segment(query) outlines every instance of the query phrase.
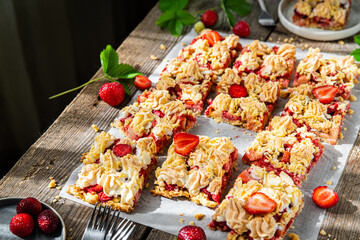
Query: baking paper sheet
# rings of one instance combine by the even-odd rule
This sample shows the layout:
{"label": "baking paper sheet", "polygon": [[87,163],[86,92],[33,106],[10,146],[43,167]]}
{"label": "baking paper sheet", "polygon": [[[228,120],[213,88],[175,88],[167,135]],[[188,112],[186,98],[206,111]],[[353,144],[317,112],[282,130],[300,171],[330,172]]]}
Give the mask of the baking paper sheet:
{"label": "baking paper sheet", "polygon": [[[311,197],[313,189],[321,185],[326,185],[327,180],[333,182],[329,187],[333,189],[335,188],[343,171],[347,159],[358,134],[360,123],[360,117],[358,113],[360,110],[360,103],[357,101],[351,103],[351,108],[356,112],[352,115],[346,115],[343,125],[343,131],[344,138],[339,140],[336,146],[325,144],[324,154],[317,164],[311,171],[307,179],[302,185],[301,191],[303,192],[305,201],[305,207],[298,216],[293,224],[294,228],[289,231],[298,234],[300,238],[309,240],[316,239],[320,230],[321,224],[324,218],[325,210],[318,208],[312,201]],[[212,231],[206,226],[211,220],[214,210],[203,206],[198,205],[184,198],[177,198],[169,199],[158,196],[154,197],[149,190],[154,188],[154,172],[149,181],[150,186],[143,191],[141,198],[134,212],[130,213],[121,213],[120,217],[126,217],[135,222],[170,233],[176,235],[180,228],[192,221],[197,225],[204,229],[209,240],[222,239],[226,239],[227,233],[219,231]],[[248,130],[223,123],[217,123],[213,120],[202,116],[197,117],[198,126],[190,130],[190,133],[209,136],[210,138],[223,136],[232,137],[232,141],[239,151],[239,158],[236,173],[235,171],[225,192],[227,193],[240,173],[249,166],[242,163],[241,158],[245,151],[251,144],[257,134]],[[192,30],[174,47],[150,77],[154,84],[158,80],[161,72],[169,60],[175,58],[182,47],[181,43],[185,43],[188,45],[197,34]],[[80,166],[74,170],[62,190],[60,196],[88,206],[92,206],[66,193],[65,190],[68,185],[74,184],[83,165]],[[273,115],[279,115],[288,99],[280,99],[274,111]],[[297,50],[296,56],[299,61],[305,57],[307,51]],[[109,132],[117,137],[122,137],[117,129],[110,129]],[[194,214],[202,213],[206,217],[199,221],[195,219]],[[352,94],[359,98],[360,87],[357,87],[352,90]],[[254,40],[245,39],[241,39],[240,42],[244,46],[252,42]],[[323,58],[336,57],[340,57],[333,54],[323,53]],[[163,155],[159,157],[159,167],[165,159],[165,150]],[[270,48],[276,44],[266,43]],[[184,224],[180,223],[180,218],[184,219]],[[224,32],[222,35],[227,36]],[[331,169],[335,166],[335,170]]]}

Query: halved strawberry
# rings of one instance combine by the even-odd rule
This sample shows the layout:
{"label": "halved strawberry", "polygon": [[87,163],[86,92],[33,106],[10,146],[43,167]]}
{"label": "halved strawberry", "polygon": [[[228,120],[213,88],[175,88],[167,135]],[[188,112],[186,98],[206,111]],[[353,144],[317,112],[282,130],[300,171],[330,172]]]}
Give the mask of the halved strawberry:
{"label": "halved strawberry", "polygon": [[316,98],[318,99],[320,103],[327,104],[331,103],[333,100],[338,90],[338,88],[330,85],[326,85],[320,87],[314,88],[312,92],[315,97]]}
{"label": "halved strawberry", "polygon": [[211,30],[213,31],[210,31],[206,33],[201,37],[206,40],[207,40],[210,46],[212,47],[216,42],[221,41],[221,37],[219,33],[215,31]]}
{"label": "halved strawberry", "polygon": [[164,113],[158,110],[153,110],[153,114],[161,118],[162,118],[166,115]]}
{"label": "halved strawberry", "polygon": [[146,77],[142,75],[137,75],[135,78],[135,79],[134,83],[136,87],[140,90],[144,90],[150,88],[151,86],[151,81]]}
{"label": "halved strawberry", "polygon": [[187,133],[180,132],[180,133],[175,134],[174,138],[175,150],[178,154],[185,156],[187,155],[198,145],[199,141],[199,137],[195,135]]}
{"label": "halved strawberry", "polygon": [[259,214],[266,214],[272,212],[276,207],[276,202],[270,198],[265,194],[261,192],[255,192],[249,197],[245,206],[245,210],[250,214],[256,215]]}
{"label": "halved strawberry", "polygon": [[237,98],[246,97],[247,95],[247,90],[244,86],[235,84],[232,84],[229,89],[229,95],[233,98]]}
{"label": "halved strawberry", "polygon": [[132,147],[130,145],[126,144],[117,144],[113,149],[114,154],[118,156],[118,157],[122,157],[126,155],[131,153],[132,151]]}
{"label": "halved strawberry", "polygon": [[250,174],[247,170],[245,170],[237,177],[242,179],[242,182],[243,184],[248,182],[253,179]]}
{"label": "halved strawberry", "polygon": [[85,187],[83,190],[86,192],[94,193],[98,193],[103,191],[103,187],[97,184],[96,185],[88,186],[90,187]]}
{"label": "halved strawberry", "polygon": [[313,190],[312,198],[314,203],[320,207],[323,208],[329,208],[335,206],[338,202],[339,201],[338,194],[331,189],[326,186],[319,186]]}
{"label": "halved strawberry", "polygon": [[99,194],[98,192],[98,197],[100,202],[106,202],[112,199],[113,199],[113,197],[107,196],[104,192],[100,192]]}

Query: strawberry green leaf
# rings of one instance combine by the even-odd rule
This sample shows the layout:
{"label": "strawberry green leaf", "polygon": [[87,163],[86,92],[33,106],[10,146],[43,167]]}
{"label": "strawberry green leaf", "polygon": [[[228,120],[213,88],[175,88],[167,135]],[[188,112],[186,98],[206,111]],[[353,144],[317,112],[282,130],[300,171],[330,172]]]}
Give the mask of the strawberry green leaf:
{"label": "strawberry green leaf", "polygon": [[360,35],[356,35],[354,36],[354,40],[360,47]]}
{"label": "strawberry green leaf", "polygon": [[167,28],[168,25],[170,21],[176,18],[176,14],[175,11],[170,10],[165,12],[157,19],[156,23],[159,27],[163,28]]}
{"label": "strawberry green leaf", "polygon": [[251,3],[250,5],[246,0],[221,0],[221,6],[226,14],[229,25],[232,27],[236,24],[235,18],[232,12],[233,12],[239,15],[240,16],[244,16],[248,15],[251,11],[252,7]]}
{"label": "strawberry green leaf", "polygon": [[171,34],[177,37],[181,35],[183,28],[183,23],[178,19],[174,19],[172,20],[168,23],[168,27],[167,27]]}
{"label": "strawberry green leaf", "polygon": [[106,49],[103,50],[100,55],[101,64],[103,68],[103,72],[106,73],[112,68],[113,68],[117,65],[119,60],[117,52],[110,46],[112,45],[107,45]]}
{"label": "strawberry green leaf", "polygon": [[119,81],[120,84],[123,85],[125,92],[129,95],[131,95],[131,91],[130,90],[125,82],[121,82]]}
{"label": "strawberry green leaf", "polygon": [[187,26],[191,25],[195,23],[195,17],[191,14],[188,12],[184,10],[181,10],[176,12],[177,19],[178,19],[186,26]]}
{"label": "strawberry green leaf", "polygon": [[107,74],[112,77],[116,78],[125,79],[133,78],[137,76],[138,75],[143,75],[136,70],[136,69],[131,66],[127,64],[117,64],[116,67],[111,68],[108,72]]}
{"label": "strawberry green leaf", "polygon": [[360,61],[360,48],[356,49],[349,54],[352,55],[355,59],[356,61]]}
{"label": "strawberry green leaf", "polygon": [[162,12],[167,12],[165,11],[171,10],[176,11],[184,9],[188,3],[188,0],[160,0],[159,3],[159,7]]}

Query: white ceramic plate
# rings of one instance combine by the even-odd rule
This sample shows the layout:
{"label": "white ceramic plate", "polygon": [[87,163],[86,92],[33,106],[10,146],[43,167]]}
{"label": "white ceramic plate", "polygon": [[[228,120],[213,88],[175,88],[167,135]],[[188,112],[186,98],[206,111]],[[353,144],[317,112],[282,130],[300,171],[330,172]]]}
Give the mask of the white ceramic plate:
{"label": "white ceramic plate", "polygon": [[313,28],[300,27],[296,25],[292,22],[292,18],[295,4],[296,4],[297,0],[281,0],[281,1],[278,7],[278,13],[280,21],[286,29],[302,37],[313,40],[325,41],[329,41],[334,40],[343,39],[354,35],[360,31],[360,5],[354,1],[352,1],[352,5],[350,13],[348,22],[344,29],[339,31],[325,30]]}

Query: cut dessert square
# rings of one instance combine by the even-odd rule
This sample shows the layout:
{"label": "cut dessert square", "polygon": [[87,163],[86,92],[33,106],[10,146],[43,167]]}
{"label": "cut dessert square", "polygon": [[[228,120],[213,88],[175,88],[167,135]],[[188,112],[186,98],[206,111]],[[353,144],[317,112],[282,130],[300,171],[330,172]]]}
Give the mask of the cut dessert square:
{"label": "cut dessert square", "polygon": [[141,138],[150,136],[155,140],[157,152],[161,151],[167,144],[175,133],[183,131],[187,131],[195,125],[196,121],[195,113],[190,110],[187,110],[183,102],[179,100],[172,100],[170,93],[166,90],[159,90],[151,89],[143,92],[143,94],[139,95],[135,103],[126,107],[121,110],[117,119],[112,124],[112,126],[118,128],[123,135],[131,139],[136,140]]}
{"label": "cut dessert square", "polygon": [[296,120],[289,116],[280,117],[276,116],[271,120],[269,127],[270,130],[259,132],[252,144],[246,151],[242,159],[243,163],[254,164],[263,168],[264,166],[267,171],[273,171],[277,176],[283,172],[290,176],[293,181],[296,185],[301,186],[301,182],[304,180],[311,169],[318,161],[322,155],[324,147],[316,137],[314,133],[308,132],[306,126],[298,128],[294,122]]}
{"label": "cut dessert square", "polygon": [[182,62],[178,59],[174,59],[167,65],[163,71],[159,80],[156,85],[156,88],[160,90],[167,90],[176,98],[184,102],[186,108],[194,111],[197,113],[201,113],[203,106],[212,87],[213,83],[217,76],[213,74],[210,70],[201,70],[197,62],[191,60],[187,62]]}
{"label": "cut dessert square", "polygon": [[179,61],[187,61],[192,60],[197,62],[202,69],[207,69],[218,75],[222,74],[227,67],[231,66],[238,53],[242,47],[239,41],[239,37],[233,34],[231,34],[224,38],[217,32],[209,29],[205,29],[193,40],[191,44],[180,51],[178,57]]}
{"label": "cut dessert square", "polygon": [[349,17],[349,13],[351,8],[351,0],[326,0],[322,1],[316,0],[298,0],[294,8],[293,23],[299,26],[304,27],[319,28],[329,30],[339,30],[344,29]]}
{"label": "cut dessert square", "polygon": [[66,191],[78,198],[91,204],[100,202],[109,206],[115,209],[127,212],[133,211],[139,200],[142,191],[152,170],[153,170],[157,162],[155,155],[156,147],[154,139],[150,137],[142,138],[137,141],[126,138],[122,139],[117,139],[108,133],[103,132],[95,138],[95,142],[88,153],[84,154],[82,160],[85,165],[82,168],[75,185],[70,185]]}
{"label": "cut dessert square", "polygon": [[263,129],[267,122],[273,110],[280,95],[280,90],[278,82],[267,82],[258,75],[251,73],[243,79],[239,77],[233,69],[226,69],[217,87],[217,95],[214,100],[209,101],[209,105],[205,113],[206,116],[214,119],[219,122],[225,122],[233,125],[242,126],[253,131],[259,131]]}
{"label": "cut dessert square", "polygon": [[253,165],[250,168],[242,172],[238,177],[233,187],[215,211],[211,223],[207,226],[214,230],[229,231],[227,239],[279,240],[283,238],[297,216],[301,211],[304,205],[303,195],[299,189],[291,183],[291,179],[283,172],[279,177],[272,172],[268,172],[263,168]]}
{"label": "cut dessert square", "polygon": [[234,70],[242,77],[247,75],[251,73],[255,73],[260,75],[260,76],[268,81],[274,81],[279,82],[281,88],[287,88],[288,86],[289,80],[293,71],[296,59],[295,55],[296,53],[296,46],[289,44],[284,44],[279,47],[275,46],[272,48],[268,47],[265,43],[260,42],[257,40],[244,47],[241,53],[236,60],[234,64]]}
{"label": "cut dessert square", "polygon": [[293,86],[295,87],[304,84],[308,84],[314,86],[319,86],[328,85],[337,88],[336,95],[346,100],[349,96],[350,92],[360,75],[360,71],[356,64],[353,56],[346,56],[338,58],[323,59],[319,48],[314,49],[310,48],[305,58],[301,61],[297,67]]}
{"label": "cut dessert square", "polygon": [[194,202],[209,207],[214,207],[219,204],[222,194],[229,180],[238,157],[237,149],[227,137],[220,137],[211,139],[205,136],[198,136],[187,133],[177,133],[174,138],[174,143],[169,147],[167,158],[162,165],[161,168],[157,168],[156,173],[155,189],[151,191],[155,195],[161,195],[169,198],[182,196],[189,198]]}

